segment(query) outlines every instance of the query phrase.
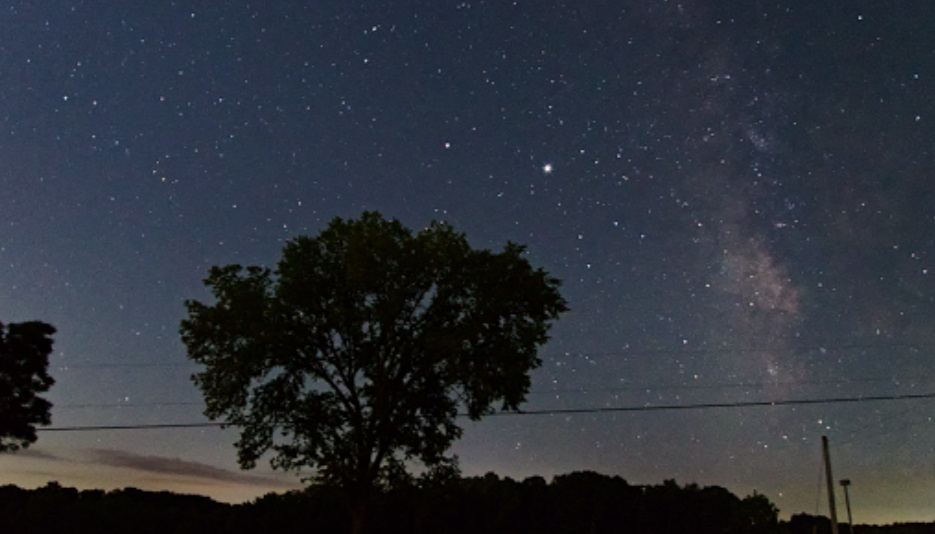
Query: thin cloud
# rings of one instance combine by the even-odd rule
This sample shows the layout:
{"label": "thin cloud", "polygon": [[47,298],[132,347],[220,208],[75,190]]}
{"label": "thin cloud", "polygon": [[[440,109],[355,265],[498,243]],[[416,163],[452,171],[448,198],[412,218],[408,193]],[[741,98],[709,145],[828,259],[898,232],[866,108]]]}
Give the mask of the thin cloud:
{"label": "thin cloud", "polygon": [[72,462],[73,460],[53,454],[45,450],[34,447],[29,447],[31,448],[22,449],[12,454],[18,457],[23,457],[42,460],[46,460],[64,462]]}
{"label": "thin cloud", "polygon": [[87,452],[87,462],[111,467],[126,468],[161,475],[168,475],[230,483],[261,485],[289,486],[289,484],[274,478],[241,473],[202,463],[173,458],[151,455],[141,455],[130,452],[107,449],[92,449]]}

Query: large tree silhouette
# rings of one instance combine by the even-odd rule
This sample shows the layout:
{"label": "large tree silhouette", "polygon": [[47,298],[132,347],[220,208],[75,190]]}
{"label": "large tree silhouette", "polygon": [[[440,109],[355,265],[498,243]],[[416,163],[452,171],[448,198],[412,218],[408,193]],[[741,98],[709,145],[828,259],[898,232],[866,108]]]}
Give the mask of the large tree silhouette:
{"label": "large tree silhouette", "polygon": [[235,265],[212,268],[205,282],[217,301],[212,304],[187,301],[188,316],[180,329],[190,357],[205,368],[193,378],[206,399],[206,415],[242,429],[237,444],[240,466],[250,469],[266,451],[273,451],[272,466],[285,469],[313,468],[314,478],[348,489],[355,529],[360,530],[368,498],[375,489],[406,477],[406,464],[416,459],[431,470],[454,466],[446,451],[462,432],[455,419],[460,409],[475,420],[496,409],[516,409],[524,400],[530,385],[529,371],[541,364],[536,351],[546,340],[550,325],[567,306],[558,291],[559,282],[523,259],[523,247],[510,243],[499,253],[471,248],[463,235],[437,222],[416,233],[369,211],[357,220],[335,219],[318,237],[299,237],[286,244],[276,270]]}
{"label": "large tree silhouette", "polygon": [[49,390],[55,381],[47,374],[48,358],[52,350],[54,327],[42,322],[32,321],[6,325],[0,324],[0,451],[14,451],[27,447],[37,439],[35,425],[48,425],[51,421],[50,415],[51,403],[38,395]]}

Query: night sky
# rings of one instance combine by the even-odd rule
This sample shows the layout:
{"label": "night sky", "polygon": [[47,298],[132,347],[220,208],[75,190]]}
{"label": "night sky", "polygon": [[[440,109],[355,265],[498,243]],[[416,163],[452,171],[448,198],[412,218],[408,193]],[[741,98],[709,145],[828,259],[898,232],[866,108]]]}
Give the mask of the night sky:
{"label": "night sky", "polygon": [[[528,245],[528,260],[559,278],[571,310],[556,323],[528,399],[528,411],[935,394],[935,130],[935,5],[929,2],[733,1],[338,1],[108,3],[0,1],[0,321],[46,320],[58,329],[51,366],[54,427],[208,422],[177,330],[188,298],[210,299],[201,281],[212,264],[274,264],[286,239],[321,231],[331,219],[376,210],[417,230],[433,220],[447,220],[477,247],[499,249],[509,240]],[[725,487],[742,496],[757,489],[788,514],[828,512],[819,490],[822,434],[830,438],[835,478],[849,478],[856,522],[935,520],[935,401],[923,399],[708,409],[500,416],[469,424],[455,449],[465,474],[497,473],[517,478],[589,469],[650,485],[666,479]],[[233,430],[193,429],[43,432],[34,448],[0,458],[0,482],[35,487],[52,480],[83,488],[136,487],[202,493],[234,502],[300,485],[295,476],[237,469]]]}

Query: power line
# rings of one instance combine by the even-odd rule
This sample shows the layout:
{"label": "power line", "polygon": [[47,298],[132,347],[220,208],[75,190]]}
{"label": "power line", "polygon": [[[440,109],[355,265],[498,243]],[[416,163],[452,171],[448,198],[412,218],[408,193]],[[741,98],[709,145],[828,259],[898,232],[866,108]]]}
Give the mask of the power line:
{"label": "power line", "polygon": [[156,424],[116,425],[102,425],[80,426],[60,427],[40,428],[36,429],[37,431],[50,432],[66,432],[89,431],[123,430],[162,429],[197,428],[216,427],[221,427],[226,423],[214,422],[204,422],[202,423],[178,423]]}
{"label": "power line", "polygon": [[921,381],[935,379],[935,375],[919,375],[917,376],[897,376],[882,378],[867,377],[849,378],[835,378],[804,380],[799,381],[789,380],[745,382],[699,383],[680,384],[674,383],[646,384],[634,383],[627,385],[586,388],[588,387],[569,388],[537,389],[530,391],[529,395],[542,395],[587,393],[612,393],[634,391],[693,390],[736,389],[740,388],[761,389],[766,387],[787,386],[799,386],[885,382],[897,383],[901,381]]}
{"label": "power line", "polygon": [[544,359],[559,359],[565,357],[576,356],[597,358],[660,355],[683,355],[768,353],[819,352],[824,353],[856,350],[889,349],[901,348],[917,350],[934,348],[931,343],[902,341],[891,341],[883,343],[837,343],[782,346],[712,347],[697,348],[673,347],[645,348],[627,348],[613,351],[585,352],[568,351],[563,353],[550,352],[539,355]]}
{"label": "power line", "polygon": [[190,361],[186,362],[111,362],[89,363],[62,363],[54,362],[57,364],[56,369],[65,371],[121,368],[122,369],[131,368],[193,368],[199,365],[195,362]]}
{"label": "power line", "polygon": [[[784,347],[719,347],[697,348],[672,347],[648,348],[627,348],[615,351],[579,352],[573,351],[561,352],[549,352],[539,355],[544,360],[555,360],[574,356],[595,358],[644,356],[665,354],[674,355],[722,354],[733,353],[742,354],[768,352],[772,353],[809,352],[832,352],[856,350],[907,348],[918,350],[935,347],[932,343],[893,340],[885,342],[863,343],[841,343],[836,340],[829,340],[827,344],[817,343]],[[87,369],[131,368],[159,368],[198,367],[198,363],[191,361],[161,362],[143,362],[57,363],[58,368],[70,370]],[[788,336],[784,339],[797,339],[793,336]]]}
{"label": "power line", "polygon": [[523,410],[500,412],[489,414],[493,416],[512,415],[551,415],[590,414],[623,412],[664,411],[733,408],[779,406],[827,404],[885,401],[931,399],[935,398],[935,393],[919,394],[845,397],[814,399],[795,399],[764,401],[752,401],[666,405],[630,406],[617,407]]}
{"label": "power line", "polygon": [[[747,388],[756,389],[779,386],[798,386],[869,383],[935,380],[935,375],[920,375],[918,376],[896,376],[884,378],[865,377],[851,378],[835,378],[793,381],[728,382],[706,384],[678,384],[674,383],[642,384],[635,383],[621,386],[535,389],[527,394],[531,397],[540,396],[583,394],[587,395],[650,391],[654,392],[674,390],[711,390]],[[204,401],[153,401],[151,402],[130,402],[55,404],[54,410],[89,409],[112,409],[193,406],[204,406]]]}
{"label": "power line", "polygon": [[143,408],[179,406],[204,406],[204,401],[192,402],[174,402],[156,402],[134,403],[84,403],[70,404],[54,405],[52,409],[59,410],[92,408],[96,409],[113,408],[119,409],[130,408]]}
{"label": "power line", "polygon": [[[525,410],[495,412],[489,416],[569,415],[615,413],[693,410],[779,406],[810,405],[910,400],[935,399],[935,393],[896,395],[845,397],[810,399],[794,399],[721,403],[709,403],[613,407]],[[65,432],[119,430],[166,429],[220,427],[227,423],[213,422],[183,423],[119,425],[80,426],[41,428],[36,430],[47,432]],[[468,414],[458,414],[460,418]]]}

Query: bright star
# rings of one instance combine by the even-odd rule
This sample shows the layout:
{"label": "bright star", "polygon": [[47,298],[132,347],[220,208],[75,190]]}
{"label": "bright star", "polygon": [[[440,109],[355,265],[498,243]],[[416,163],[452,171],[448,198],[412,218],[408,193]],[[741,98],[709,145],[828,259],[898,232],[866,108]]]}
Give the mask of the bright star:
{"label": "bright star", "polygon": [[542,168],[543,172],[547,174],[551,173],[553,171],[553,167],[551,163],[546,163]]}

